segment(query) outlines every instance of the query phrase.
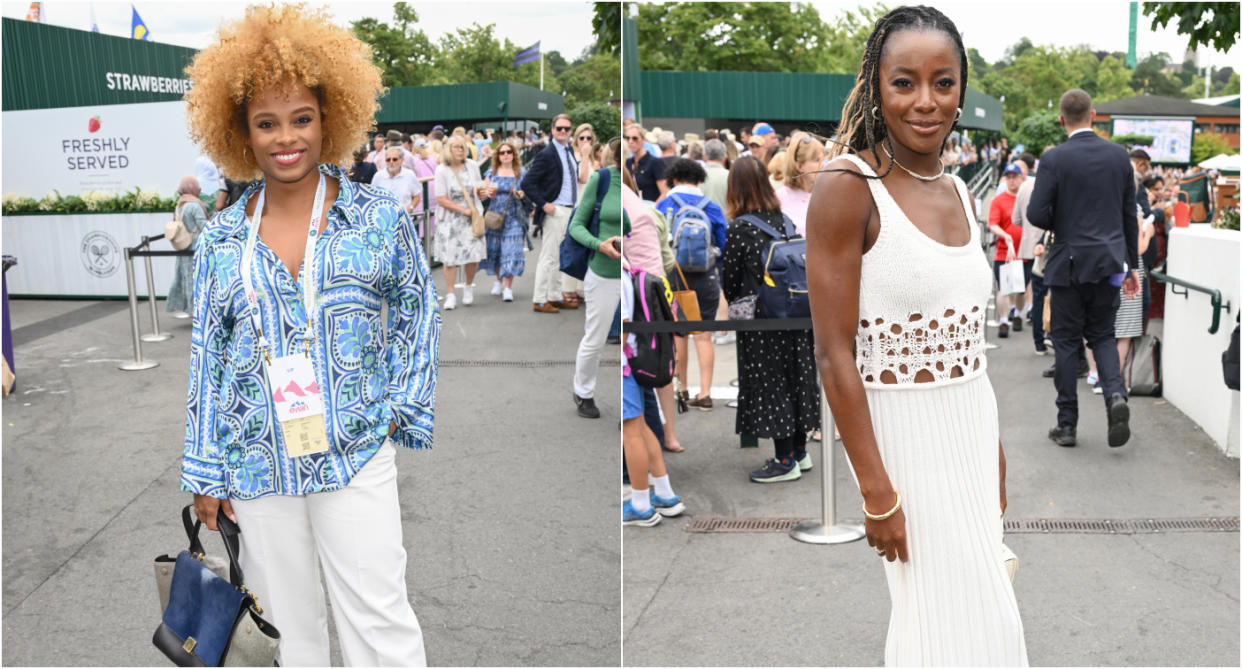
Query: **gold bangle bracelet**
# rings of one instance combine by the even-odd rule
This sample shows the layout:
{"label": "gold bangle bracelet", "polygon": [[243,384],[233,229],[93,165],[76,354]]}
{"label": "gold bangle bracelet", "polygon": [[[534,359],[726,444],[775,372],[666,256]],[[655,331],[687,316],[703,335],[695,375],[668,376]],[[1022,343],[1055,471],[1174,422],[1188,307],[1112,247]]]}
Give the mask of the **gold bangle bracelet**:
{"label": "gold bangle bracelet", "polygon": [[887,519],[896,513],[901,508],[901,496],[899,491],[895,491],[896,501],[893,507],[885,513],[877,515],[871,513],[866,509],[865,500],[862,506],[864,513],[867,519],[879,521]]}

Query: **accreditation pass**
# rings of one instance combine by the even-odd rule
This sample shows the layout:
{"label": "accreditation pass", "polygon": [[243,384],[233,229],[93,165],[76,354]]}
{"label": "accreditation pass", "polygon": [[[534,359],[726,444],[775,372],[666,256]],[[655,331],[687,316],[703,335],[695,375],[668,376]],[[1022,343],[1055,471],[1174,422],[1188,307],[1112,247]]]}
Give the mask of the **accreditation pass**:
{"label": "accreditation pass", "polygon": [[323,401],[315,378],[313,362],[308,356],[297,354],[275,358],[267,368],[277,415],[285,441],[287,454],[292,457],[303,456],[327,451],[329,447],[323,415]]}

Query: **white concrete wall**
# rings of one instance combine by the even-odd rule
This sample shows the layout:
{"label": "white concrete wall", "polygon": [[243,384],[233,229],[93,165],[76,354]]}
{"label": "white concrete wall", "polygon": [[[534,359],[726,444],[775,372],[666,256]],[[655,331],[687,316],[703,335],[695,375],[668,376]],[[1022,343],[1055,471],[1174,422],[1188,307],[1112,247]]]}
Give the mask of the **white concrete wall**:
{"label": "white concrete wall", "polygon": [[1205,225],[1193,225],[1188,228],[1175,228],[1170,235],[1167,269],[1170,276],[1221,291],[1223,302],[1231,304],[1231,312],[1222,311],[1220,327],[1215,335],[1208,334],[1212,313],[1210,295],[1189,290],[1189,297],[1171,294],[1172,285],[1166,285],[1164,320],[1162,371],[1164,376],[1164,396],[1181,411],[1197,423],[1230,457],[1238,457],[1239,427],[1239,393],[1225,387],[1222,376],[1221,355],[1228,345],[1238,312],[1241,298],[1239,260],[1242,249],[1242,232],[1210,229]]}

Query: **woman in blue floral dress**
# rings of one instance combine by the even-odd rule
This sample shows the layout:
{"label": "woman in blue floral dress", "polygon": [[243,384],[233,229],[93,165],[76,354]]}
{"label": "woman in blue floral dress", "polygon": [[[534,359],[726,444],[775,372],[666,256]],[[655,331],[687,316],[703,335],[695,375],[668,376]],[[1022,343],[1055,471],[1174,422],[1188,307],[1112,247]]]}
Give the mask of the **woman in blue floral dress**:
{"label": "woman in blue floral dress", "polygon": [[248,586],[280,633],[279,662],[282,666],[328,666],[330,662],[327,604],[330,600],[342,658],[347,666],[426,666],[423,636],[407,593],[407,561],[397,484],[396,451],[431,447],[441,319],[429,267],[408,215],[388,190],[350,181],[338,166],[363,139],[377,110],[382,78],[363,42],[319,13],[296,4],[248,8],[244,18],[221,29],[218,42],[197,53],[188,71],[196,86],[186,95],[189,133],[227,174],[262,179],[209,221],[196,246],[194,311],[180,485],[193,496],[197,517],[214,530],[221,512],[241,526],[240,564]]}
{"label": "woman in blue floral dress", "polygon": [[489,211],[504,212],[504,223],[500,230],[487,229],[486,234],[487,259],[480,264],[481,269],[497,277],[491,290],[492,295],[501,296],[504,302],[513,302],[512,282],[515,276],[520,276],[524,273],[526,236],[524,219],[528,216],[522,206],[523,192],[516,188],[524,174],[516,148],[512,142],[506,141],[500,144],[496,153],[496,165],[485,173],[485,179],[490,188],[490,202]]}

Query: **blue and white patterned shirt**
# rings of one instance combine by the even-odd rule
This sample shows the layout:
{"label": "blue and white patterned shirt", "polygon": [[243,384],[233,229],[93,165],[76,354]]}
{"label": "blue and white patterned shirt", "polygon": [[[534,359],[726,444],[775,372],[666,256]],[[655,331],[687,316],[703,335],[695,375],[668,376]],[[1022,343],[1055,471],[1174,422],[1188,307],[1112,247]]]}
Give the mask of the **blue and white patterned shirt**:
{"label": "blue and white patterned shirt", "polygon": [[[254,499],[269,494],[301,495],[344,488],[384,442],[392,420],[398,425],[392,440],[414,449],[431,448],[441,318],[428,265],[409,218],[389,192],[349,181],[336,166],[320,165],[320,172],[341,182],[339,194],[327,212],[328,223],[313,247],[319,275],[317,335],[310,350],[322,395],[330,448],[326,452],[290,458],[280,431],[239,268],[251,222],[244,209],[263,183],[249,189],[237,203],[215,215],[200,235],[195,255],[195,296],[181,489],[218,498]],[[307,322],[300,281],[295,281],[277,255],[260,240],[255,255],[253,274],[264,329],[274,357],[300,352]],[[388,306],[386,340],[381,321],[381,304]]]}

